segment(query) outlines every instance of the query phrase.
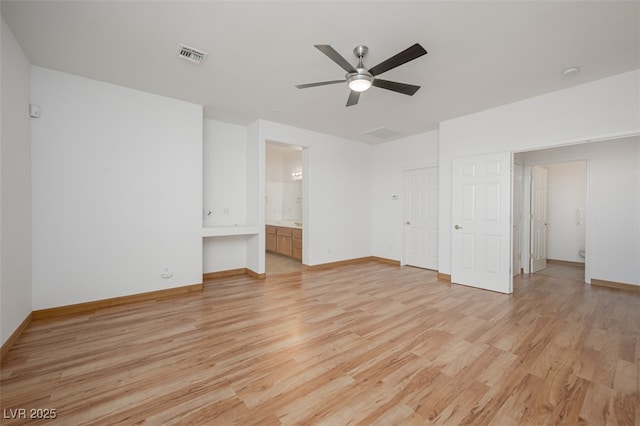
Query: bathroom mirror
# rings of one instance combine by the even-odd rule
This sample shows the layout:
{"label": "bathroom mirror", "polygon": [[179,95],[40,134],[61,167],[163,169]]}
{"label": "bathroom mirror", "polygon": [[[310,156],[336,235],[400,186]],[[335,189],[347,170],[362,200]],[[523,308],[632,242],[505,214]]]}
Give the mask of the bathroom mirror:
{"label": "bathroom mirror", "polygon": [[276,143],[268,142],[266,146],[265,217],[267,224],[276,225],[291,225],[295,222],[297,226],[302,220],[302,184],[303,180],[302,159],[302,150],[298,147]]}
{"label": "bathroom mirror", "polygon": [[288,221],[302,221],[302,181],[298,180],[296,181],[284,182],[282,189],[282,219]]}

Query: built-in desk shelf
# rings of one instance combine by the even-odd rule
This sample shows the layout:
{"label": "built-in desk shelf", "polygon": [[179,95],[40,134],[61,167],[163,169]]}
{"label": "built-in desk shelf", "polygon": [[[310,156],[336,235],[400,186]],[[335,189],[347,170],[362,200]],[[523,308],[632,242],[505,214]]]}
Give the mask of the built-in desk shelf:
{"label": "built-in desk shelf", "polygon": [[222,226],[202,227],[202,237],[214,237],[231,236],[254,235],[259,235],[259,226],[254,226],[243,225],[239,226]]}

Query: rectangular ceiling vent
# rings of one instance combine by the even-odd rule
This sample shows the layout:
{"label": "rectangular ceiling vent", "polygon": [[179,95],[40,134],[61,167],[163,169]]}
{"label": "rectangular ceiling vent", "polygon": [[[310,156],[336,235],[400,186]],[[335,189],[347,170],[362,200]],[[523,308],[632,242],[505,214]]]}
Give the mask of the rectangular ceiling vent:
{"label": "rectangular ceiling vent", "polygon": [[180,44],[177,56],[183,59],[196,64],[200,64],[204,62],[209,54],[198,50],[185,45]]}
{"label": "rectangular ceiling vent", "polygon": [[380,139],[384,140],[389,138],[396,137],[401,135],[402,134],[394,130],[383,127],[381,127],[362,133],[370,136]]}

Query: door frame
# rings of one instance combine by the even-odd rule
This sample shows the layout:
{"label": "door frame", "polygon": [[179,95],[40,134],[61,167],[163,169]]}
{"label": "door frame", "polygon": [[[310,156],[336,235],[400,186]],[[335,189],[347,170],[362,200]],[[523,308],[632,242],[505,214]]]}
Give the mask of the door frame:
{"label": "door frame", "polygon": [[267,147],[270,145],[289,150],[301,151],[301,166],[303,174],[302,183],[302,198],[301,202],[302,216],[302,255],[301,264],[305,265],[309,264],[311,241],[310,223],[309,219],[310,203],[310,189],[309,168],[311,148],[304,145],[286,142],[277,141],[273,139],[266,138],[261,142],[262,152],[262,180],[259,184],[261,192],[259,199],[259,204],[261,212],[259,215],[259,223],[263,223],[260,230],[263,236],[259,252],[262,272],[266,277],[266,234],[265,230],[266,220],[266,184],[267,162],[266,155]]}
{"label": "door frame", "polygon": [[[512,243],[512,262],[513,264],[511,272],[512,276],[520,275],[523,271],[522,263],[523,255],[522,250],[523,228],[523,221],[524,213],[522,201],[524,186],[524,166],[520,161],[516,161],[512,152],[512,180],[511,197],[512,201],[511,206],[512,211],[511,215]],[[516,193],[520,197],[515,197]]]}

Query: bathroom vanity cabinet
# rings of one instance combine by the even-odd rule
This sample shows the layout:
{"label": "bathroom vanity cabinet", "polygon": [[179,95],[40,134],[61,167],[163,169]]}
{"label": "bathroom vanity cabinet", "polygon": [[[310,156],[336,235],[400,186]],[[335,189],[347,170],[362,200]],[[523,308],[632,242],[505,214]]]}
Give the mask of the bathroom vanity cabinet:
{"label": "bathroom vanity cabinet", "polygon": [[267,251],[276,252],[276,253],[301,260],[302,258],[302,229],[280,226],[266,225],[266,240],[265,245]]}

